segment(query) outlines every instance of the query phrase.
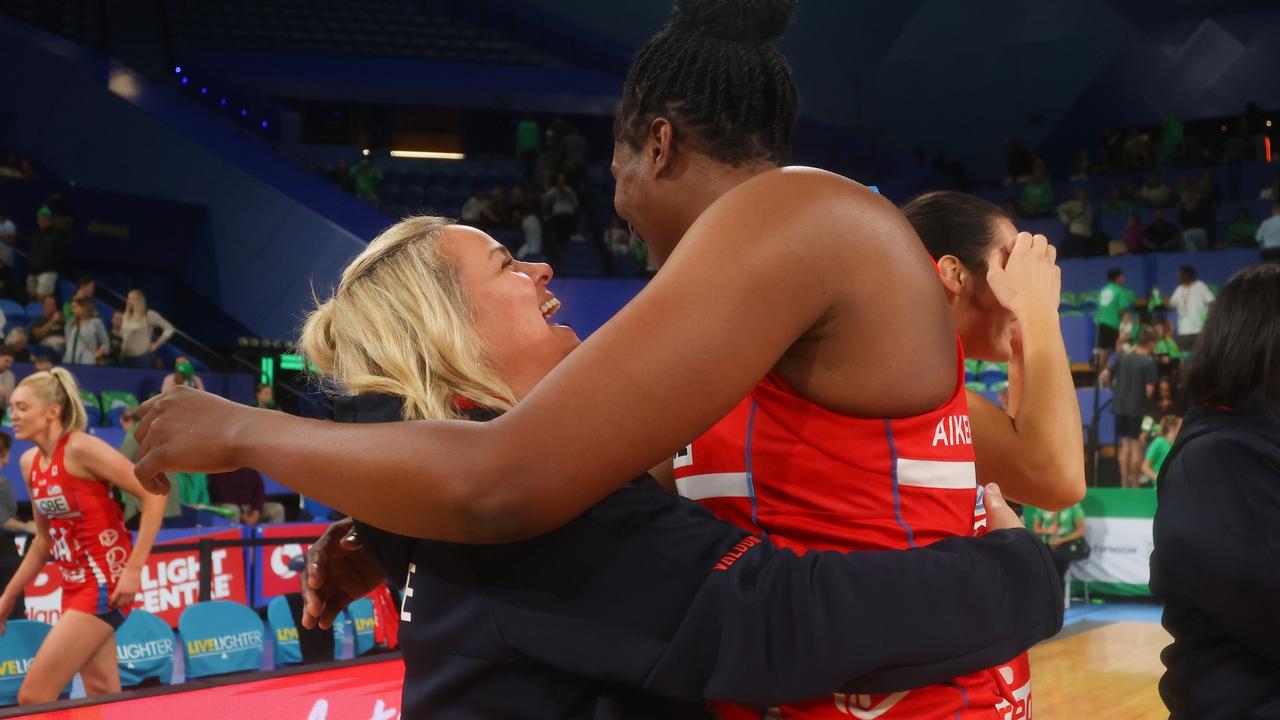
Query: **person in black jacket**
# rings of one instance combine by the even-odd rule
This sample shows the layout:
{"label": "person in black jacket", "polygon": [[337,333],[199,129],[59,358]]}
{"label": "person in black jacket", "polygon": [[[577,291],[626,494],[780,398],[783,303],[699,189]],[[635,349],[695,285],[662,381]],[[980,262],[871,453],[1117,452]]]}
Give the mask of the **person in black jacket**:
{"label": "person in black jacket", "polygon": [[1262,265],[1244,269],[1234,276],[1211,307],[1185,380],[1190,409],[1158,480],[1159,504],[1154,523],[1154,551],[1151,557],[1151,591],[1165,604],[1163,623],[1175,640],[1160,656],[1167,669],[1158,687],[1173,720],[1202,720],[1280,717],[1280,313],[1280,265]]}
{"label": "person in black jacket", "polygon": [[56,292],[58,274],[62,267],[70,250],[70,233],[56,224],[53,211],[47,206],[42,206],[37,212],[37,232],[29,241],[27,291],[32,301],[39,301],[48,296],[53,296]]}
{"label": "person in black jacket", "polygon": [[[955,538],[913,551],[795,554],[719,520],[691,501],[663,492],[652,478],[644,475],[552,533],[525,542],[477,546],[413,539],[355,523],[358,539],[338,544],[354,527],[350,521],[337,522],[310,551],[305,625],[326,624],[347,604],[380,584],[383,573],[405,592],[400,635],[406,666],[404,717],[653,718],[705,717],[701,700],[730,700],[763,707],[840,691],[890,694],[996,666],[1056,631],[1061,621],[1060,586],[1045,551],[1024,530],[1001,531],[983,539]],[[543,322],[558,303],[545,287],[552,273],[546,265],[513,262],[506,249],[481,232],[449,226],[439,218],[412,218],[389,229],[346,269],[337,292],[307,319],[300,347],[333,387],[343,388],[335,412],[341,422],[377,423],[424,417],[487,421],[514,403],[574,348],[566,333]],[[995,490],[994,498],[994,528],[1018,526]],[[471,360],[477,338],[482,338],[486,362]]]}

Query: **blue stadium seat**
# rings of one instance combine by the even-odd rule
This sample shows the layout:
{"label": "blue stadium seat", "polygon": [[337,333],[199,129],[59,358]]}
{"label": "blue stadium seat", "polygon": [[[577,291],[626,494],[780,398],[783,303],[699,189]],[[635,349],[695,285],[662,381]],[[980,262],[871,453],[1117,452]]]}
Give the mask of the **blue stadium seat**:
{"label": "blue stadium seat", "polygon": [[277,596],[270,601],[267,610],[267,622],[270,629],[273,642],[273,662],[275,667],[300,664],[302,660],[298,630],[285,596]]}
{"label": "blue stadium seat", "polygon": [[[1108,404],[1111,399],[1111,390],[1103,387],[1098,398],[1100,409],[1098,417],[1098,433],[1100,444],[1105,445],[1112,445],[1116,443],[1115,417],[1112,410]],[[1090,442],[1095,400],[1095,388],[1078,388],[1077,393],[1086,443]]]}
{"label": "blue stadium seat", "polygon": [[[30,664],[43,641],[52,628],[49,624],[27,620],[11,620],[6,623],[5,633],[0,639],[0,666],[5,668],[6,672],[0,676],[0,705],[16,705],[18,692],[26,676]],[[71,686],[70,681],[61,696],[65,697],[70,694]]]}
{"label": "blue stadium seat", "polygon": [[977,379],[981,383],[985,384],[990,388],[996,383],[1007,381],[1008,377],[1008,372],[1007,363],[1002,363],[984,362],[980,368]]}
{"label": "blue stadium seat", "polygon": [[166,622],[145,610],[134,609],[115,634],[121,684],[125,688],[139,685],[154,677],[162,684],[169,684],[172,680],[175,649],[173,631]]}
{"label": "blue stadium seat", "polygon": [[43,316],[43,305],[39,302],[29,302],[25,307],[25,314],[30,318],[34,318]]}
{"label": "blue stadium seat", "polygon": [[263,623],[254,611],[235,602],[215,600],[195,604],[184,610],[180,617],[178,631],[183,651],[185,676],[188,680],[237,672],[258,670],[262,665],[264,653]]}
{"label": "blue stadium seat", "polygon": [[1072,316],[1064,316],[1060,318],[1060,324],[1069,359],[1073,363],[1086,363],[1091,361],[1092,357],[1096,330],[1092,317],[1081,314]]}
{"label": "blue stadium seat", "polygon": [[6,318],[12,321],[13,317],[21,317],[25,318],[27,315],[26,309],[21,305],[14,301],[6,299],[0,299],[0,312],[3,312]]}
{"label": "blue stadium seat", "polygon": [[368,597],[358,599],[350,604],[346,610],[352,625],[354,654],[358,657],[378,647],[375,638],[375,616],[372,602]]}

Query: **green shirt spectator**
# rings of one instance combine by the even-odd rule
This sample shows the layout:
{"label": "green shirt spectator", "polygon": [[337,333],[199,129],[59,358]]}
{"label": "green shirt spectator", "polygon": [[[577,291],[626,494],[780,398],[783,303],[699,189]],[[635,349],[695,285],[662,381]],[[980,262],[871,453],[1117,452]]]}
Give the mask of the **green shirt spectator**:
{"label": "green shirt spectator", "polygon": [[356,166],[351,169],[350,176],[354,184],[356,195],[362,199],[372,202],[377,202],[377,189],[383,177],[382,172],[366,157]]}
{"label": "green shirt spectator", "polygon": [[1165,459],[1171,450],[1172,444],[1162,436],[1158,436],[1152,440],[1147,449],[1145,456],[1145,461],[1149,464],[1152,471],[1152,479],[1158,475]]}
{"label": "green shirt spectator", "polygon": [[1085,516],[1081,504],[1077,503],[1070,507],[1057,511],[1038,510],[1033,531],[1047,543],[1051,540],[1068,537],[1076,533],[1077,526],[1083,526]]}
{"label": "green shirt spectator", "polygon": [[1242,247],[1253,248],[1257,246],[1256,237],[1259,225],[1250,219],[1247,210],[1241,209],[1233,223],[1229,227],[1226,234],[1226,246],[1231,247]]}
{"label": "green shirt spectator", "polygon": [[[126,430],[126,434],[117,450],[131,462],[136,462],[139,447],[134,435],[136,425],[140,417],[137,408],[125,412],[121,417],[121,425]],[[124,513],[124,519],[127,524],[141,512],[141,500],[130,493],[120,492]],[[171,491],[167,496],[163,514],[164,518],[178,517],[181,513],[179,494]],[[172,474],[167,474],[172,488],[177,488],[176,477]]]}
{"label": "green shirt spectator", "polygon": [[535,152],[539,150],[541,135],[538,124],[531,119],[525,118],[517,125],[516,134],[516,145],[517,155],[521,156],[525,153],[530,151]]}
{"label": "green shirt spectator", "polygon": [[1150,481],[1153,486],[1158,477],[1164,462],[1169,453],[1181,427],[1182,419],[1175,415],[1168,415],[1161,419],[1159,427],[1159,433],[1148,446],[1145,456],[1142,471],[1143,478]]}
{"label": "green shirt spectator", "polygon": [[1021,197],[1021,205],[1024,216],[1043,216],[1051,214],[1054,209],[1054,194],[1052,185],[1047,179],[1039,181],[1033,180],[1025,184]]}
{"label": "green shirt spectator", "polygon": [[1162,337],[1157,343],[1153,352],[1154,355],[1167,355],[1173,360],[1181,360],[1184,354],[1174,338],[1168,337]]}
{"label": "green shirt spectator", "polygon": [[1134,307],[1136,298],[1135,293],[1113,280],[1101,289],[1098,299],[1098,305],[1095,315],[1095,323],[1118,330],[1120,325],[1120,314],[1122,310]]}

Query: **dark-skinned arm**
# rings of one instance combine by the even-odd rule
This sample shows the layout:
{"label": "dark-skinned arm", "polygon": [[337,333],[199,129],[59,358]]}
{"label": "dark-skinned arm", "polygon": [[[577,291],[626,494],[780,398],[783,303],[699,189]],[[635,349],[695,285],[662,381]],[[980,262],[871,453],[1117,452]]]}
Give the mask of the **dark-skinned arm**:
{"label": "dark-skinned arm", "polygon": [[[927,258],[906,221],[888,201],[854,183],[820,171],[785,171],[756,177],[720,199],[694,223],[659,275],[630,303],[547,376],[515,409],[488,424],[430,421],[344,427],[248,408],[179,388],[147,403],[138,433],[143,453],[136,472],[148,481],[166,470],[215,471],[251,466],[300,493],[384,529],[412,536],[463,542],[504,542],[533,536],[558,527],[680,448],[724,416],[806,332],[837,311],[900,340],[906,316],[857,312],[878,298],[915,289],[902,286],[904,272],[885,272],[886,266],[928,269]],[[911,415],[939,404],[938,389],[925,382],[869,386],[864,392],[899,404],[889,414]],[[942,314],[942,291],[930,277]]]}

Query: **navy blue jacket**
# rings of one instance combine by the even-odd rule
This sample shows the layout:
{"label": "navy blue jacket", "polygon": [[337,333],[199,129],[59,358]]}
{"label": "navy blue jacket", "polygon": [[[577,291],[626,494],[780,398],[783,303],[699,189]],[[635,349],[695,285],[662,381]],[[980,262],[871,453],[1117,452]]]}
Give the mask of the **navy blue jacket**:
{"label": "navy blue jacket", "polygon": [[[595,718],[706,718],[701,701],[715,698],[766,707],[846,691],[885,693],[927,685],[1004,663],[1061,628],[1061,588],[1051,557],[1040,542],[1022,530],[996,532],[983,539],[951,538],[919,550],[857,553],[811,552],[799,557],[718,519],[696,503],[666,493],[647,475],[611,495],[557,531],[515,544],[476,546],[410,539],[361,525],[362,537],[392,578],[407,586],[400,637],[406,668],[402,711],[405,718]],[[398,420],[399,403],[364,396],[339,402],[338,420],[360,422]]]}
{"label": "navy blue jacket", "polygon": [[1244,718],[1280,718],[1280,416],[1275,407],[1255,396],[1231,409],[1192,408],[1163,466],[1158,483],[1159,503],[1154,522],[1154,550],[1151,557],[1151,590],[1164,604],[1163,624],[1175,641],[1160,654],[1167,669],[1158,689],[1174,720],[1238,720]]}

